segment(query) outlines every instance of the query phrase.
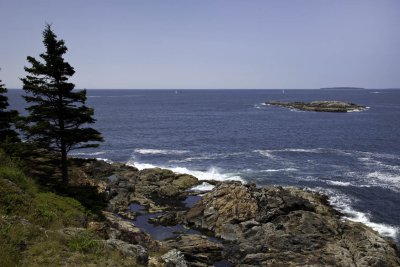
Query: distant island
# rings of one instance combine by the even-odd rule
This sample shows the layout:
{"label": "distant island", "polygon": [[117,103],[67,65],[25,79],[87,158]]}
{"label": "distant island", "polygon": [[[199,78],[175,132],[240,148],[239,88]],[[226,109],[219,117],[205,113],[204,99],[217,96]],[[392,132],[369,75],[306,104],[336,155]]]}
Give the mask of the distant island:
{"label": "distant island", "polygon": [[273,101],[269,101],[265,104],[270,105],[285,107],[292,109],[307,111],[326,112],[341,112],[362,111],[367,107],[361,105],[339,101],[323,101],[301,102],[289,102]]}
{"label": "distant island", "polygon": [[319,88],[322,90],[359,90],[364,89],[366,88],[356,87],[325,87],[323,88]]}

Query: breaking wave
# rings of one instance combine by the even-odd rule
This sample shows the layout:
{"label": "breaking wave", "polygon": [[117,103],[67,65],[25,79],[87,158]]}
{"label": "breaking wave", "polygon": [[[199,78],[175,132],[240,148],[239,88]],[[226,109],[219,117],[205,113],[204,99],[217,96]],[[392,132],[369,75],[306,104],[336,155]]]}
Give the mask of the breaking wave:
{"label": "breaking wave", "polygon": [[346,219],[353,221],[362,223],[370,227],[374,230],[381,234],[381,235],[390,237],[394,239],[398,238],[399,232],[399,228],[388,224],[378,223],[371,221],[369,214],[358,211],[351,207],[354,200],[350,199],[347,195],[342,194],[330,189],[322,188],[311,189],[311,190],[318,191],[329,196],[329,200],[330,204],[344,214]]}
{"label": "breaking wave", "polygon": [[231,181],[240,181],[244,183],[246,182],[242,177],[237,174],[233,173],[225,173],[220,169],[215,167],[211,167],[206,170],[195,170],[189,169],[185,167],[171,166],[159,166],[147,163],[143,163],[137,162],[133,160],[129,160],[126,164],[137,168],[140,170],[150,168],[159,168],[168,169],[176,173],[185,174],[189,174],[194,176],[200,180],[204,180]]}
{"label": "breaking wave", "polygon": [[198,191],[211,191],[214,187],[214,185],[212,185],[206,182],[203,182],[203,183],[192,188],[191,189],[191,190]]}
{"label": "breaking wave", "polygon": [[140,154],[160,155],[178,155],[187,153],[190,151],[184,150],[172,150],[156,149],[152,149],[138,148],[140,149],[135,149],[134,152]]}
{"label": "breaking wave", "polygon": [[106,151],[99,151],[97,152],[75,152],[69,153],[69,155],[74,156],[94,156],[101,155],[107,153]]}

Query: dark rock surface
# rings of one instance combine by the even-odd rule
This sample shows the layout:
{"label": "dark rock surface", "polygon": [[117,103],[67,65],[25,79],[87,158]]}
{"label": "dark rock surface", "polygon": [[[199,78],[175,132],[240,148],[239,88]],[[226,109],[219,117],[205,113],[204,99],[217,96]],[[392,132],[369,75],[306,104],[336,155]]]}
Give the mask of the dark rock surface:
{"label": "dark rock surface", "polygon": [[191,263],[191,266],[212,266],[214,262],[219,261],[223,259],[222,254],[223,246],[220,244],[211,241],[207,239],[207,237],[199,235],[182,235],[174,239],[165,241],[165,245],[170,248],[179,249],[184,255],[186,260]]}
{"label": "dark rock surface", "polygon": [[342,220],[339,214],[326,203],[326,198],[321,195],[295,188],[270,187],[260,188],[250,185],[246,186],[239,183],[222,183],[213,190],[205,195],[202,200],[187,212],[184,218],[187,224],[194,227],[213,231],[215,235],[229,243],[225,257],[239,266],[395,266],[400,266],[400,261],[395,246],[366,226],[361,224]]}
{"label": "dark rock surface", "polygon": [[301,102],[286,102],[274,101],[270,101],[265,103],[268,105],[279,106],[294,109],[306,111],[327,112],[340,112],[359,111],[363,110],[367,107],[353,103],[349,103],[338,101],[323,101]]}

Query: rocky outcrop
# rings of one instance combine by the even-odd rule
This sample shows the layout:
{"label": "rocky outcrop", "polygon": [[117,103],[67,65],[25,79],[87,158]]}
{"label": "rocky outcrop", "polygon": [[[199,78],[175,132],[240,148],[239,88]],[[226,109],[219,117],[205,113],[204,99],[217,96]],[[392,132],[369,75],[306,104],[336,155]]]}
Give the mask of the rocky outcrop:
{"label": "rocky outcrop", "polygon": [[158,251],[161,245],[158,241],[154,240],[149,234],[136,227],[133,223],[118,217],[113,214],[108,212],[104,212],[104,217],[105,215],[106,220],[110,227],[108,230],[108,237],[111,239],[119,239],[123,241],[127,242],[131,244],[138,244],[144,247],[150,251]]}
{"label": "rocky outcrop", "polygon": [[199,180],[191,175],[183,174],[177,174],[169,170],[157,168],[147,169],[140,171],[132,167],[125,167],[116,171],[115,176],[116,177],[110,184],[111,189],[110,194],[110,210],[119,211],[127,210],[126,209],[130,203],[137,203],[147,207],[150,212],[155,212],[164,210],[170,203],[180,203],[180,200],[186,196],[188,189],[199,184]]}
{"label": "rocky outcrop", "polygon": [[239,266],[299,266],[303,265],[312,266],[400,266],[400,261],[395,246],[380,236],[371,229],[359,223],[350,222],[341,220],[340,214],[328,205],[324,196],[296,188],[269,187],[258,188],[253,185],[244,185],[232,182],[220,184],[213,190],[205,195],[202,200],[187,212],[184,219],[187,224],[193,227],[213,231],[217,237],[227,241],[225,257]]}
{"label": "rocky outcrop", "polygon": [[306,111],[327,112],[341,112],[360,111],[365,109],[367,107],[357,104],[338,101],[323,101],[301,102],[288,102],[274,101],[270,101],[265,103],[268,105],[279,106],[294,109]]}
{"label": "rocky outcrop", "polygon": [[[363,224],[343,220],[341,214],[329,205],[327,197],[314,192],[292,187],[258,187],[254,184],[243,185],[239,182],[229,182],[215,183],[215,188],[203,196],[200,201],[190,208],[185,208],[181,201],[191,194],[188,189],[200,183],[194,176],[177,174],[170,171],[156,168],[141,171],[129,166],[112,164],[114,170],[108,183],[109,197],[109,212],[104,212],[105,224],[91,223],[94,230],[106,239],[108,245],[118,250],[123,254],[143,263],[148,259],[147,266],[205,266],[210,266],[221,260],[227,260],[237,266],[400,266],[400,260],[396,246]],[[137,213],[163,211],[157,216],[151,218],[151,223],[174,226],[179,223],[196,230],[189,234],[177,234],[171,239],[159,241],[155,240],[147,233],[137,227],[134,220]],[[131,203],[141,204],[146,210],[134,211],[127,209]]]}
{"label": "rocky outcrop", "polygon": [[196,235],[181,235],[174,239],[166,241],[165,244],[168,248],[178,249],[184,254],[185,258],[190,264],[190,266],[208,266],[213,265],[214,262],[222,260],[222,255],[223,245],[208,240],[206,236]]}

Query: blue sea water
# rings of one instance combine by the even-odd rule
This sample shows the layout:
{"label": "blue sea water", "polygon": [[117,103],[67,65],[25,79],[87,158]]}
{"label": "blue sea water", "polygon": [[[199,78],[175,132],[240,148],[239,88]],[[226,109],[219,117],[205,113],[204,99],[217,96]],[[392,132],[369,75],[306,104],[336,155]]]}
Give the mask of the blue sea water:
{"label": "blue sea water", "polygon": [[[348,219],[364,222],[382,234],[399,240],[400,216],[400,90],[293,90],[88,90],[88,105],[95,108],[96,128],[103,134],[105,141],[99,148],[72,152],[72,156],[102,158],[107,160],[126,162],[140,168],[159,166],[179,172],[190,173],[201,179],[234,180],[251,181],[261,185],[284,185],[299,186],[322,192],[330,196],[331,203],[343,212]],[[347,101],[367,105],[368,109],[362,112],[334,113],[303,112],[263,105],[267,100],[295,101],[334,100]],[[20,97],[21,91],[9,90],[10,102],[21,110],[24,105]],[[206,183],[202,188],[211,188]]]}

